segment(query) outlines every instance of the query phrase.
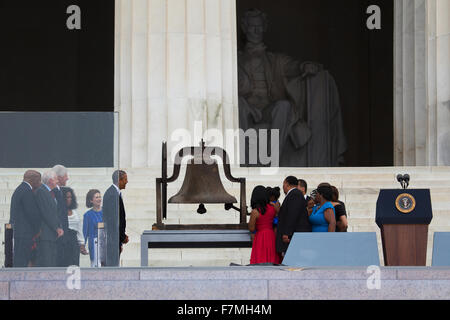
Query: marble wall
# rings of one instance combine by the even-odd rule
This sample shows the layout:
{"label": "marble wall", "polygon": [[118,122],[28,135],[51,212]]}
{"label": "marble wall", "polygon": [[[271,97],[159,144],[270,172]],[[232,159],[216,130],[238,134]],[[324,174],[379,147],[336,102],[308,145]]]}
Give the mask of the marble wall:
{"label": "marble wall", "polygon": [[425,166],[450,165],[450,53],[449,49],[450,39],[449,17],[450,11],[450,0],[395,0],[394,30],[395,36],[394,45],[395,69],[394,138],[394,164],[398,166],[409,165]]}
{"label": "marble wall", "polygon": [[170,139],[171,134],[177,129],[193,130],[195,121],[202,121],[204,130],[210,128],[224,129],[238,127],[237,101],[237,63],[235,1],[229,0],[116,0],[115,110],[120,112],[120,166],[125,167],[144,167],[161,164],[161,141]]}
{"label": "marble wall", "polygon": [[[192,133],[195,121],[202,121],[203,129],[214,128],[221,130],[238,128],[237,83],[236,0],[115,0],[116,6],[115,51],[115,110],[120,112],[119,141],[120,167],[148,167],[160,164],[161,151],[161,141],[168,140],[176,129],[187,129]],[[421,166],[450,165],[450,0],[395,0],[394,87],[394,165],[399,166]]]}
{"label": "marble wall", "polygon": [[[433,63],[433,58],[435,59],[435,67],[431,70],[436,70],[432,80],[428,80],[434,84],[429,93],[429,97],[432,97],[436,108],[437,128],[436,134],[437,138],[437,165],[450,165],[450,0],[437,0],[429,2],[436,8],[431,14],[437,13],[430,18],[430,26],[435,33],[429,32],[429,47],[432,51],[434,57],[429,59],[429,63]],[[436,20],[435,25],[433,21],[434,16]]]}

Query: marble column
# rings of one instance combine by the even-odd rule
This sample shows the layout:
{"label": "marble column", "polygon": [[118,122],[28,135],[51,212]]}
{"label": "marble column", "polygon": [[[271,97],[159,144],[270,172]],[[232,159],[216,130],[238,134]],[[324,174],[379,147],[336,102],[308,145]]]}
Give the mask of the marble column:
{"label": "marble column", "polygon": [[[160,164],[160,147],[163,140],[169,140],[169,149],[175,144],[170,141],[172,133],[179,129],[185,129],[193,137],[194,121],[202,121],[203,130],[215,128],[221,131],[238,128],[236,32],[236,0],[116,0],[115,87],[115,107],[120,115],[119,139],[120,165],[124,167],[146,167]],[[398,166],[435,165],[450,165],[450,128],[449,85],[450,81],[449,52],[449,0],[396,0],[394,22],[395,92],[394,115],[394,164]]]}
{"label": "marble column", "polygon": [[398,166],[423,166],[450,165],[450,112],[448,104],[449,98],[450,75],[449,34],[448,22],[449,16],[449,0],[395,0],[394,30],[394,81],[395,85],[394,122],[394,164]]}
{"label": "marble column", "polygon": [[394,165],[414,165],[425,162],[426,146],[426,132],[428,125],[425,119],[426,111],[426,36],[425,32],[426,16],[426,0],[400,0],[394,2],[394,81],[395,85],[394,120]]}
{"label": "marble column", "polygon": [[203,130],[215,128],[221,130],[238,128],[237,84],[236,12],[235,0],[116,0],[115,89],[115,110],[119,112],[120,132],[119,147],[121,167],[145,167],[161,164],[161,142],[167,139],[169,150],[175,143],[170,139],[173,132],[179,129],[184,129],[192,135],[195,121],[202,121]]}
{"label": "marble column", "polygon": [[436,131],[432,132],[436,134],[437,156],[437,165],[450,165],[450,0],[429,0],[434,10],[430,10],[433,17],[429,18],[432,22],[434,16],[436,22],[429,26],[434,31],[429,33],[429,46],[433,55],[429,60],[432,65],[429,80],[433,82],[429,92],[429,96],[434,108],[436,108]]}

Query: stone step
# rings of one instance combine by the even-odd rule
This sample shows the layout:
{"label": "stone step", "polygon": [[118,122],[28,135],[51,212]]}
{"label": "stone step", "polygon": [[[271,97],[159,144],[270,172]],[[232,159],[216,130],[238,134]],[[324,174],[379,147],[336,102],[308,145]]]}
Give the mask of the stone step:
{"label": "stone step", "polygon": [[[370,188],[366,187],[359,188],[356,186],[349,186],[349,184],[358,184],[367,186],[370,184],[375,184],[378,182],[369,182],[365,183],[359,181],[355,182],[346,182],[346,186],[338,189],[342,198],[350,195],[355,197],[358,201],[363,200],[372,200],[377,198],[379,193],[380,189],[398,189],[398,185],[394,184]],[[156,189],[154,186],[148,187],[136,187],[128,186],[122,193],[125,201],[128,200],[133,201],[144,198],[145,201],[154,201],[156,198]],[[417,186],[415,187],[429,189],[432,195],[440,196],[444,200],[450,201],[450,195],[448,195],[446,199],[444,195],[450,193],[450,180],[445,182],[435,181],[433,182],[434,186]],[[87,186],[85,182],[79,182],[77,186],[68,184],[68,186],[72,188],[79,199],[83,199],[90,189],[99,189],[102,194],[109,188],[110,184]],[[10,199],[17,185],[12,188],[0,188],[0,199],[6,201]],[[169,198],[177,193],[181,189],[181,184],[178,186],[168,186],[168,196]],[[239,199],[240,191],[240,186],[235,186],[231,188],[226,188],[226,191],[234,195]],[[253,188],[247,186],[246,190],[247,198],[250,198]],[[410,186],[410,189],[414,189],[414,186]]]}
{"label": "stone step", "polygon": [[[399,173],[409,173],[412,179],[420,179],[432,176],[441,176],[446,175],[450,176],[450,168],[443,166],[441,167],[371,167],[351,167],[329,168],[270,168],[271,175],[285,176],[289,175],[306,176],[327,176],[331,177],[336,176],[358,176],[377,175],[381,178],[390,178],[395,177]],[[114,168],[69,168],[69,176],[104,176],[110,178]],[[126,168],[124,169],[130,177],[137,179],[144,179],[149,176],[161,176],[161,166],[156,166],[149,168]],[[266,169],[237,167],[238,166],[231,166],[231,172],[233,176],[244,176],[248,177],[266,175]],[[26,169],[20,168],[0,168],[0,177],[22,177]],[[168,176],[172,175],[173,167],[170,163],[168,166]],[[31,168],[40,172],[48,171],[48,168]],[[185,172],[186,166],[182,164],[181,173]],[[222,165],[219,163],[219,173],[223,172]]]}
{"label": "stone step", "polygon": [[[231,263],[236,264],[243,265],[247,265],[250,263],[250,259],[240,259],[234,258],[230,260],[226,259],[209,260],[199,260],[195,259],[191,260],[186,260],[168,261],[164,259],[156,260],[149,260],[148,265],[150,267],[162,267],[166,268],[171,267],[171,268],[180,267],[206,267],[204,266],[213,267],[228,267]],[[129,259],[125,260],[121,260],[120,267],[139,267],[141,262],[139,259]]]}
{"label": "stone step", "polygon": [[[257,185],[272,186],[282,186],[283,179],[290,174],[307,180],[309,192],[322,182],[329,182],[339,188],[341,200],[345,201],[349,216],[349,232],[376,232],[381,260],[382,256],[380,231],[375,222],[376,203],[380,189],[385,188],[399,189],[400,185],[396,180],[397,173],[409,173],[411,177],[410,188],[430,188],[433,208],[433,220],[429,229],[429,251],[434,232],[450,232],[450,171],[449,167],[355,168],[281,168],[271,175],[267,175],[258,168],[248,168],[232,167],[231,172],[233,177],[246,177],[246,201],[249,206],[252,189]],[[126,169],[129,182],[126,189],[122,191],[127,212],[127,233],[131,240],[124,248],[121,265],[135,267],[140,265],[140,236],[144,230],[149,230],[156,219],[156,188],[155,179],[161,176],[161,167]],[[165,267],[172,266],[227,266],[232,262],[245,265],[249,263],[251,249],[231,249],[227,252],[222,249],[151,249],[149,253],[149,265]],[[225,211],[222,204],[206,204],[207,214],[197,215],[198,204],[168,204],[168,219],[163,223],[170,224],[196,224],[239,223],[239,213],[235,211]],[[83,215],[87,210],[84,205],[86,192],[92,188],[99,189],[103,194],[110,185],[113,168],[70,168],[68,185],[75,190],[79,205],[78,212]],[[10,199],[14,190],[21,182],[24,169],[10,169],[0,168],[0,238],[3,239],[3,224],[9,220]],[[239,200],[240,192],[240,185],[226,180],[221,166],[219,172],[226,190]],[[184,179],[186,168],[182,167],[178,180],[168,185],[168,198],[179,192]],[[82,256],[82,265],[90,266],[89,257]],[[171,176],[173,166],[169,165],[168,172]],[[38,169],[41,173],[47,169]],[[4,257],[0,255],[0,264]],[[285,199],[283,194],[279,200]],[[0,253],[4,252],[1,245]],[[429,253],[427,260],[431,259]]]}
{"label": "stone step", "polygon": [[[235,223],[239,223],[239,218],[213,216],[203,216],[188,215],[180,217],[170,217],[163,223],[170,224],[198,224]],[[375,212],[369,212],[359,213],[349,213],[348,220],[350,226],[371,226],[375,225]],[[127,218],[127,230],[133,230],[141,234],[143,230],[147,230],[151,229],[151,225],[155,223],[155,219],[151,217],[147,218],[139,219]],[[432,225],[450,225],[450,210],[435,210],[433,213]]]}
{"label": "stone step", "polygon": [[[371,217],[354,217],[352,216],[348,218],[348,222],[349,226],[357,226],[361,227],[363,226],[367,226],[371,227],[375,225],[376,227],[375,216]],[[446,216],[442,215],[434,214],[431,222],[430,227],[450,227],[450,211],[448,211]]]}
{"label": "stone step", "polygon": [[[351,201],[358,202],[371,202],[376,203],[380,189],[366,190],[352,190],[346,189],[341,191],[340,192],[340,199],[346,203]],[[145,191],[141,193],[143,195],[134,194],[132,190],[128,190],[127,193],[123,192],[123,199],[126,204],[147,205],[156,206],[156,193],[149,191]],[[434,188],[430,190],[431,197],[433,202],[450,202],[450,188],[445,187],[443,188]],[[240,201],[240,191],[227,189],[228,192],[235,197],[238,202]],[[246,191],[246,199],[247,205],[250,201],[251,195],[251,189]],[[168,200],[179,191],[178,190],[171,192],[168,190]],[[280,195],[280,201],[283,201],[284,195]],[[169,206],[175,206],[176,204],[169,204]]]}
{"label": "stone step", "polygon": [[[355,202],[351,201],[350,203],[349,201],[344,203],[347,209],[352,210],[366,210],[375,211],[376,209],[376,202]],[[436,210],[441,210],[450,209],[448,201],[433,201],[432,199],[432,207],[433,211]]]}
{"label": "stone step", "polygon": [[[346,211],[350,219],[351,218],[355,217],[360,218],[364,218],[371,217],[375,218],[375,214],[376,214],[375,210],[354,209],[350,209]],[[433,217],[439,216],[448,217],[450,220],[450,209],[433,209]]]}
{"label": "stone step", "polygon": [[[383,180],[396,180],[397,173],[409,173],[412,181],[426,179],[444,179],[450,176],[450,169],[446,167],[418,168],[396,168],[392,167],[352,168],[270,168],[270,170],[255,168],[245,168],[231,167],[231,174],[235,177],[243,177],[251,179],[259,177],[267,179],[276,179],[283,178],[289,175],[294,175],[300,178],[320,179],[324,178],[346,180],[354,178],[361,179],[366,179],[370,177]],[[79,169],[69,168],[69,182],[71,177],[78,178],[96,179],[101,178],[111,180],[114,169],[110,168],[83,168]],[[124,169],[129,177],[133,177],[135,181],[142,181],[147,179],[161,177],[161,167],[154,167],[149,169]],[[6,180],[13,180],[20,181],[24,173],[27,169],[12,169],[0,168],[0,181]],[[186,170],[186,166],[181,166],[180,174],[179,178],[184,176]],[[173,175],[173,167],[168,166],[168,176]],[[223,167],[219,164],[219,174],[224,175]],[[42,173],[49,169],[33,169]]]}
{"label": "stone step", "polygon": [[[444,179],[450,176],[450,169],[447,167],[403,168],[394,167],[350,168],[270,168],[270,170],[255,168],[241,168],[231,166],[231,174],[235,177],[244,177],[250,179],[258,178],[271,179],[276,179],[283,178],[289,175],[294,175],[300,178],[306,177],[312,179],[345,179],[352,178],[363,179],[372,176],[376,179],[395,180],[398,173],[409,173],[412,181],[426,179]],[[80,169],[69,168],[69,177],[78,178],[96,179],[101,178],[110,180],[114,169],[110,168],[78,168]],[[129,177],[136,181],[143,181],[152,178],[161,177],[161,167],[154,167],[146,169],[124,169]],[[0,180],[8,179],[20,181],[26,169],[12,169],[0,168]],[[179,178],[184,177],[186,170],[186,166],[182,165]],[[173,175],[173,167],[168,165],[168,176]],[[219,164],[219,174],[224,175],[223,167]],[[40,172],[44,172],[49,169],[34,168]]]}
{"label": "stone step", "polygon": [[[207,217],[185,216],[187,217],[176,218],[172,217],[164,220],[164,224],[187,224],[185,225],[194,224],[239,224],[239,219],[231,217]],[[128,232],[132,230],[141,234],[145,230],[151,230],[152,224],[156,222],[156,219],[138,219],[134,220],[132,219],[128,220],[127,218],[127,223],[126,228]]]}
{"label": "stone step", "polygon": [[[346,203],[356,202],[361,203],[361,202],[368,203],[366,202],[372,203],[376,203],[378,197],[378,193],[370,194],[359,194],[355,192],[348,194],[343,194],[340,190],[340,199]],[[450,188],[436,189],[430,189],[430,192],[432,203],[439,202],[450,202]]]}
{"label": "stone step", "polygon": [[[181,223],[185,224],[208,223],[236,223],[230,221],[239,221],[240,214],[234,210],[226,211],[221,205],[221,208],[213,208],[206,204],[207,214],[201,215],[196,212],[198,205],[191,207],[184,207],[190,205],[175,205],[175,207],[168,205],[167,216],[170,222],[166,223]],[[134,219],[142,219],[152,221],[156,221],[156,208],[152,206],[140,205],[126,205],[127,220]],[[346,203],[346,208],[348,216],[361,218],[368,217],[375,217],[376,207],[376,203]],[[450,207],[448,202],[432,202],[433,216],[442,216],[450,219]],[[0,205],[0,221],[9,221],[9,204]],[[78,209],[78,213],[83,215],[85,209],[82,210]]]}
{"label": "stone step", "polygon": [[[192,260],[196,258],[196,257],[201,260],[216,259],[232,259],[237,258],[241,259],[250,257],[251,248],[203,248],[199,249],[149,249],[149,259],[159,259],[166,258],[169,260],[177,260],[182,259]],[[140,243],[129,243],[124,245],[121,257],[125,259],[132,258],[140,255]]]}

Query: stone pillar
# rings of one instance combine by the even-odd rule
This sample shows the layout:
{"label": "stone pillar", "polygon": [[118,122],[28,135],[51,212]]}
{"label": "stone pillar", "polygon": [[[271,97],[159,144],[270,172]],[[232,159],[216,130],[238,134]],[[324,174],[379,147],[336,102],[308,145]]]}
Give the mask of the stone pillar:
{"label": "stone pillar", "polygon": [[413,166],[420,163],[425,164],[426,144],[426,133],[428,126],[426,119],[426,36],[425,32],[426,16],[426,0],[396,0],[394,4],[394,83],[395,87],[394,98],[394,165],[399,166]]}
{"label": "stone pillar", "polygon": [[449,64],[449,0],[395,0],[394,28],[394,79],[395,83],[394,124],[394,166],[425,166],[450,165],[450,137],[449,82],[450,69]]}
{"label": "stone pillar", "polygon": [[161,141],[169,140],[168,150],[174,145],[170,143],[171,134],[178,129],[188,129],[193,137],[194,121],[203,121],[203,130],[216,128],[220,130],[238,128],[237,76],[236,11],[234,0],[116,0],[115,91],[115,110],[119,112],[120,122],[120,167],[145,167],[161,164]]}
{"label": "stone pillar", "polygon": [[437,165],[450,165],[450,0],[430,0],[429,25],[430,29],[429,36],[429,65],[431,64],[429,72],[430,89],[429,92],[429,105],[430,109],[435,109],[434,115],[436,119],[435,121],[436,125],[432,132],[436,137],[437,156],[436,157]]}

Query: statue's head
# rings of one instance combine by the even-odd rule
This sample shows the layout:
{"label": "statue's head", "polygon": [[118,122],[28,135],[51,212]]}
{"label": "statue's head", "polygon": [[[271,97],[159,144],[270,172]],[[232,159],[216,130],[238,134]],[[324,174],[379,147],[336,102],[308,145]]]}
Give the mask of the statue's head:
{"label": "statue's head", "polygon": [[263,40],[264,33],[267,29],[267,19],[266,14],[261,11],[257,9],[248,9],[244,14],[241,20],[241,26],[244,33],[246,35],[247,41],[254,43],[261,43]]}

